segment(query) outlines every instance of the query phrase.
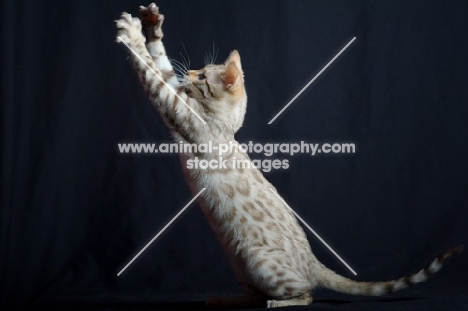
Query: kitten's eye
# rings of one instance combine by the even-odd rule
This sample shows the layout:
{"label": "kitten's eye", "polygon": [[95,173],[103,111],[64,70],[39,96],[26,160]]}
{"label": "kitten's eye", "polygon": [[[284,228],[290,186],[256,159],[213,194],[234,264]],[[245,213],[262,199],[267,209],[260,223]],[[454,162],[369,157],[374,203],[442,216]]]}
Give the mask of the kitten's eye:
{"label": "kitten's eye", "polygon": [[198,75],[199,80],[203,80],[207,78],[206,77],[204,73]]}

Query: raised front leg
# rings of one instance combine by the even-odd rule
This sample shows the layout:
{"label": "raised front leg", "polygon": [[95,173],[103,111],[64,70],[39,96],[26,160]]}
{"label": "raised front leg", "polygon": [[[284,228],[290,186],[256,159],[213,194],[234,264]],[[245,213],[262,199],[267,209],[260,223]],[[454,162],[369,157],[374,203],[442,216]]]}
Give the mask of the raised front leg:
{"label": "raised front leg", "polygon": [[178,86],[179,82],[176,76],[171,63],[168,58],[162,41],[163,35],[162,26],[165,16],[159,13],[159,8],[152,2],[148,7],[140,6],[140,13],[143,32],[146,38],[146,46],[155,64],[161,71],[163,75],[163,79],[168,83],[174,86]]}
{"label": "raised front leg", "polygon": [[193,141],[196,137],[196,129],[203,125],[205,113],[203,108],[196,100],[189,98],[182,87],[174,87],[165,82],[161,70],[156,66],[145,45],[146,40],[141,31],[141,23],[138,18],[134,18],[129,14],[124,12],[119,20],[115,21],[118,29],[117,42],[123,42],[131,50],[130,57],[145,89],[150,99],[160,113],[171,128],[178,132],[185,139],[189,142]]}

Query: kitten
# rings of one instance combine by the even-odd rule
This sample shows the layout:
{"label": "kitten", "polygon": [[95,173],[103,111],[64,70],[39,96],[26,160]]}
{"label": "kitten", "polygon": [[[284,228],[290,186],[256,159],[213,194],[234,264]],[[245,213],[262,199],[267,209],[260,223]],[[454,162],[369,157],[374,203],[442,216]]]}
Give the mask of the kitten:
{"label": "kitten", "polygon": [[[412,275],[388,282],[357,282],[339,275],[321,264],[312,252],[304,232],[294,216],[278,197],[275,189],[254,166],[249,169],[232,167],[232,158],[249,161],[248,155],[235,148],[222,157],[227,161],[225,168],[213,169],[188,169],[183,165],[185,174],[193,192],[197,193],[203,188],[207,189],[201,194],[199,202],[206,217],[230,260],[237,278],[247,294],[243,297],[214,298],[206,302],[209,307],[249,307],[258,306],[277,307],[295,305],[306,305],[312,303],[312,290],[320,286],[344,293],[358,295],[383,295],[423,281],[439,270],[448,258],[462,250],[461,246],[450,249],[438,257],[426,268]],[[184,83],[180,83],[166,54],[162,41],[163,33],[161,28],[164,18],[154,3],[146,7],[140,7],[141,21],[124,12],[117,22],[118,31],[117,40],[126,44],[138,54],[130,53],[132,62],[150,99],[172,131],[175,140],[195,144],[202,144],[212,141],[214,146],[231,142],[238,146],[233,136],[242,125],[246,111],[247,97],[239,52],[233,51],[222,65],[207,64],[204,69],[187,71]],[[189,159],[218,160],[218,153],[181,154],[182,165]],[[203,124],[200,117],[208,124]]]}

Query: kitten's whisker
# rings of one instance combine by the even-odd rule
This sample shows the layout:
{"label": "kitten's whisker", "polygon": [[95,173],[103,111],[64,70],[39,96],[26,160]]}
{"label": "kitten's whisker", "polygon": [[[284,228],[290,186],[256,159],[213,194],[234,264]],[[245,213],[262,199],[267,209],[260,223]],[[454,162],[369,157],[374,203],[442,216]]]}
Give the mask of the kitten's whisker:
{"label": "kitten's whisker", "polygon": [[212,51],[211,64],[214,64],[216,60],[215,57],[215,46],[213,41],[212,47]]}
{"label": "kitten's whisker", "polygon": [[185,76],[177,75],[176,76],[176,77],[178,81],[180,86],[185,86],[187,83]]}
{"label": "kitten's whisker", "polygon": [[213,63],[216,63],[219,51],[219,48],[218,48],[215,55]]}
{"label": "kitten's whisker", "polygon": [[173,65],[173,68],[176,73],[182,74],[184,73],[183,69],[179,68],[178,65]]}
{"label": "kitten's whisker", "polygon": [[[185,53],[187,57],[187,68],[190,68],[191,63],[190,62],[190,58],[188,53],[185,47],[184,43],[182,43]],[[183,55],[184,59],[185,59],[185,58]]]}
{"label": "kitten's whisker", "polygon": [[171,62],[177,63],[177,64],[181,65],[183,64],[179,61],[175,59],[171,59]]}
{"label": "kitten's whisker", "polygon": [[174,59],[172,59],[171,62],[174,68],[182,74],[184,74],[188,71],[184,64]]}
{"label": "kitten's whisker", "polygon": [[210,54],[210,63],[213,64],[214,50],[214,41],[212,44],[212,52]]}
{"label": "kitten's whisker", "polygon": [[173,66],[179,66],[180,68],[180,64],[175,60],[172,60],[170,61]]}
{"label": "kitten's whisker", "polygon": [[183,63],[177,60],[173,59],[171,61],[178,65],[182,68],[187,69]]}
{"label": "kitten's whisker", "polygon": [[186,69],[178,64],[174,63],[173,66],[173,67],[177,69],[178,71],[182,72],[186,71],[184,70]]}
{"label": "kitten's whisker", "polygon": [[180,54],[182,58],[182,63],[185,68],[189,68],[189,65],[187,60],[183,54],[181,52]]}
{"label": "kitten's whisker", "polygon": [[212,55],[210,50],[209,49],[206,53],[208,57],[208,63],[211,64],[212,64]]}
{"label": "kitten's whisker", "polygon": [[176,77],[180,80],[186,81],[187,80],[187,76],[183,74],[176,74]]}

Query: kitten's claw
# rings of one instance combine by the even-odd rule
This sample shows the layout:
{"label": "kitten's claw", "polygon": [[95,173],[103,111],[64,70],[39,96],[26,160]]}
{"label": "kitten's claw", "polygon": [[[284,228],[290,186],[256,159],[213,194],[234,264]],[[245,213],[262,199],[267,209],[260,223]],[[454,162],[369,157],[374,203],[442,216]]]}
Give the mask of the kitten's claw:
{"label": "kitten's claw", "polygon": [[159,12],[159,8],[154,4],[156,3],[151,3],[148,8],[150,9],[153,14],[158,14]]}
{"label": "kitten's claw", "polygon": [[159,8],[154,4],[156,3],[151,3],[148,7],[142,6],[140,6],[140,11],[145,10],[143,11],[149,10],[150,12],[150,13],[154,14],[158,14],[159,12]]}
{"label": "kitten's claw", "polygon": [[145,40],[141,32],[141,23],[139,19],[135,17],[135,18],[130,14],[123,12],[120,19],[115,21],[118,31],[117,35],[116,42],[122,42],[129,43],[133,40],[139,40],[137,39]]}
{"label": "kitten's claw", "polygon": [[152,2],[148,7],[140,6],[140,13],[141,19],[145,33],[147,39],[151,41],[158,40],[162,39],[163,33],[161,29],[164,19],[164,15],[159,14],[159,8]]}

